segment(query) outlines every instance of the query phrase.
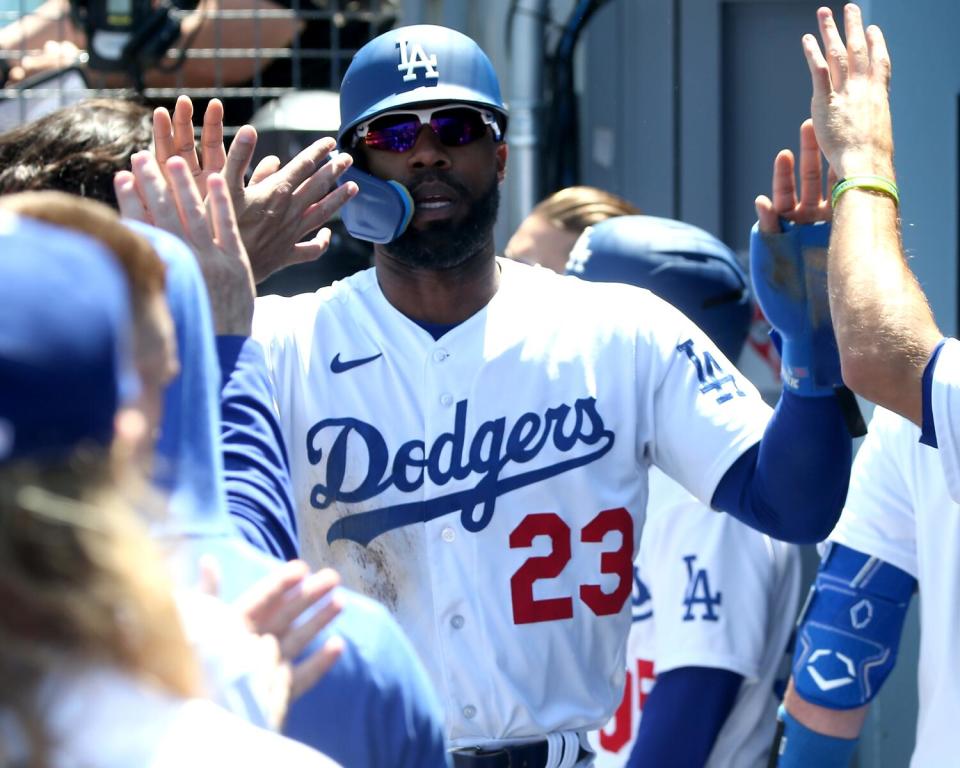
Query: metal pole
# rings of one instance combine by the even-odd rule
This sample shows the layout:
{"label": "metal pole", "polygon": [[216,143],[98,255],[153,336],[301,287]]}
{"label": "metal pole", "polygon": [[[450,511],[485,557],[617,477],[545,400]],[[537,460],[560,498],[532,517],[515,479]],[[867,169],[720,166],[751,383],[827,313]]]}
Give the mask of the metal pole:
{"label": "metal pole", "polygon": [[544,111],[543,99],[545,28],[549,13],[549,0],[518,0],[512,20],[512,29],[508,86],[506,97],[510,113],[510,122],[508,132],[509,157],[504,205],[501,209],[501,220],[505,220],[508,238],[542,196],[542,165],[540,156],[538,127]]}

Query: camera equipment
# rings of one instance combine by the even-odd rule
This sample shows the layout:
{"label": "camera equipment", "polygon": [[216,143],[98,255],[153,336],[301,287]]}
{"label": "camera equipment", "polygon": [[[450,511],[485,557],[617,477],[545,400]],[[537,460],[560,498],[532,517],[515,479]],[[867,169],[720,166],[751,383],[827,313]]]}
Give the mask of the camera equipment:
{"label": "camera equipment", "polygon": [[144,71],[157,64],[180,35],[180,22],[172,13],[175,9],[168,0],[161,0],[156,4],[148,0],[71,0],[71,13],[77,25],[85,32],[88,42],[89,66],[97,70],[129,73],[134,80],[137,90],[141,90]]}

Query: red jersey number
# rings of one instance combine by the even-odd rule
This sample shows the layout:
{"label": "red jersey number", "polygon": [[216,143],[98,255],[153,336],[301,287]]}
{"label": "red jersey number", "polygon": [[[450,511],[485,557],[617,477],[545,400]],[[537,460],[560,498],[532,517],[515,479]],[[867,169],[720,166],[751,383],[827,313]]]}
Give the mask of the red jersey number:
{"label": "red jersey number", "polygon": [[[549,554],[530,558],[511,576],[511,592],[515,625],[573,618],[573,597],[534,598],[533,585],[537,580],[557,578],[571,559],[571,532],[569,526],[555,513],[536,513],[526,516],[508,538],[511,549],[531,547],[535,536],[546,536],[550,538],[551,550]],[[584,543],[601,543],[608,532],[617,530],[621,535],[621,545],[617,550],[600,553],[599,573],[617,575],[619,580],[613,591],[605,593],[598,584],[583,584],[579,590],[579,598],[598,616],[617,614],[621,610],[632,589],[633,520],[625,508],[603,510],[580,531],[580,541]]]}

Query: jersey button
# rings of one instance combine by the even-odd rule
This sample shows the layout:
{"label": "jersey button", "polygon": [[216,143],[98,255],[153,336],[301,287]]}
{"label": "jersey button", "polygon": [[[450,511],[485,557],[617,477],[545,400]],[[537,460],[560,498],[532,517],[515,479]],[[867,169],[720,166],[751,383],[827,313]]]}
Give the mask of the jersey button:
{"label": "jersey button", "polygon": [[451,527],[446,527],[442,530],[441,535],[442,539],[446,542],[453,542],[455,538],[455,532]]}
{"label": "jersey button", "polygon": [[444,362],[448,358],[449,354],[445,349],[439,349],[433,352],[433,357],[434,361],[438,363]]}
{"label": "jersey button", "polygon": [[472,719],[476,716],[477,712],[476,708],[471,705],[467,705],[462,709],[463,716],[467,719]]}
{"label": "jersey button", "polygon": [[451,619],[450,623],[453,628],[459,630],[464,626],[465,620],[463,616],[459,615],[454,615]]}
{"label": "jersey button", "polygon": [[452,405],[454,400],[453,396],[449,393],[445,393],[440,396],[440,402],[443,406],[448,407]]}

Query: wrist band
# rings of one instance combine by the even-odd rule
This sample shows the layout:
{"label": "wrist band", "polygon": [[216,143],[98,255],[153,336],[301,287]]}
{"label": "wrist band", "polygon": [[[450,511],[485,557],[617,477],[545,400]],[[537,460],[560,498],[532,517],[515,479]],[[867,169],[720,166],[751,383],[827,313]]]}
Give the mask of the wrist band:
{"label": "wrist band", "polygon": [[833,187],[831,199],[831,206],[835,209],[838,199],[842,194],[850,189],[862,189],[887,195],[894,201],[895,205],[899,208],[899,192],[895,183],[886,177],[870,175],[855,176],[838,181]]}

